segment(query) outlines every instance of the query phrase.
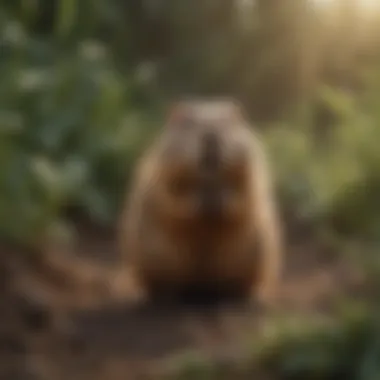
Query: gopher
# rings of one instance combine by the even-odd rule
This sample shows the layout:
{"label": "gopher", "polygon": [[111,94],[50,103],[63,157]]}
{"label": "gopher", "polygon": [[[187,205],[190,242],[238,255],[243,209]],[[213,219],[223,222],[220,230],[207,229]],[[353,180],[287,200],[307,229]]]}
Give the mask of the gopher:
{"label": "gopher", "polygon": [[143,293],[149,296],[180,294],[182,292],[199,290],[202,294],[227,294],[242,297],[248,297],[267,302],[273,299],[281,268],[282,245],[280,225],[275,203],[269,167],[263,145],[244,117],[242,108],[236,102],[226,99],[185,100],[173,106],[162,131],[137,164],[132,183],[121,218],[119,234],[122,255],[127,258],[127,264],[134,282]]}

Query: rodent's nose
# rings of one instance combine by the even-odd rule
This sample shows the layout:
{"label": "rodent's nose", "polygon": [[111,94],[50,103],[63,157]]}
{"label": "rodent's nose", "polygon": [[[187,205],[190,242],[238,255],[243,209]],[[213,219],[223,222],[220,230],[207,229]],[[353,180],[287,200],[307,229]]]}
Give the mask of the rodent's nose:
{"label": "rodent's nose", "polygon": [[204,169],[215,170],[219,164],[220,158],[220,148],[217,134],[214,132],[205,132],[202,137],[202,148],[201,165]]}

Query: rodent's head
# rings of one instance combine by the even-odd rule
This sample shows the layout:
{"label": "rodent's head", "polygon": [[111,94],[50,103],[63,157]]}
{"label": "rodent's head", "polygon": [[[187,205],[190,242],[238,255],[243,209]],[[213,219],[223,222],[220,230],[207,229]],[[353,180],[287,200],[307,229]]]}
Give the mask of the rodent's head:
{"label": "rodent's head", "polygon": [[236,103],[228,100],[208,100],[183,102],[176,105],[169,115],[168,121],[162,135],[162,161],[160,165],[162,206],[170,216],[180,220],[204,221],[208,223],[227,221],[231,222],[246,215],[247,199],[250,184],[251,162],[251,132],[243,116],[241,109]]}

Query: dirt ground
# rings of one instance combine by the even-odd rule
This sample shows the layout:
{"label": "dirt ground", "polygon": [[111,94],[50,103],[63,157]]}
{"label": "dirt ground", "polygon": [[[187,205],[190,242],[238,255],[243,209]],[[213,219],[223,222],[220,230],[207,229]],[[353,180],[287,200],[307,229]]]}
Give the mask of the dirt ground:
{"label": "dirt ground", "polygon": [[[265,319],[264,313],[246,305],[208,305],[196,308],[189,305],[166,307],[150,306],[132,307],[125,301],[129,283],[121,268],[112,233],[77,227],[80,238],[74,248],[52,248],[45,260],[27,259],[27,254],[5,246],[0,247],[1,290],[2,294],[0,309],[0,379],[73,380],[156,379],[174,356],[190,350],[223,360],[232,360],[242,354],[244,340],[254,339],[254,334]],[[352,291],[358,282],[348,264],[330,250],[306,239],[297,239],[289,244],[285,270],[279,297],[280,310],[290,310],[305,313],[328,313],[333,306],[335,297]]]}

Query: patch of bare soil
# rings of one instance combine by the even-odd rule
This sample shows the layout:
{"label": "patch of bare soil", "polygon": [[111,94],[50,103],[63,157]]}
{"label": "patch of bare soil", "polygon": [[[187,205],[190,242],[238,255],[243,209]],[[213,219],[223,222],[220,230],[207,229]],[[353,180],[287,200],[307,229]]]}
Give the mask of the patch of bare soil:
{"label": "patch of bare soil", "polygon": [[[79,379],[84,380],[155,379],[171,357],[187,350],[193,350],[221,360],[232,360],[242,354],[242,343],[251,338],[265,320],[265,313],[255,308],[240,304],[208,305],[196,308],[188,305],[166,306],[148,305],[137,307],[129,304],[126,300],[129,289],[128,278],[120,265],[112,236],[97,231],[93,232],[81,227],[80,234],[81,238],[76,247],[52,247],[43,260],[26,260],[27,254],[5,247],[0,247],[0,289],[1,293],[0,318],[0,379],[20,379],[53,380]],[[288,251],[287,264],[279,297],[279,310],[296,310],[303,313],[325,313],[332,309],[334,298],[350,291],[357,281],[346,263],[336,255],[315,244],[301,242],[292,244]]]}

